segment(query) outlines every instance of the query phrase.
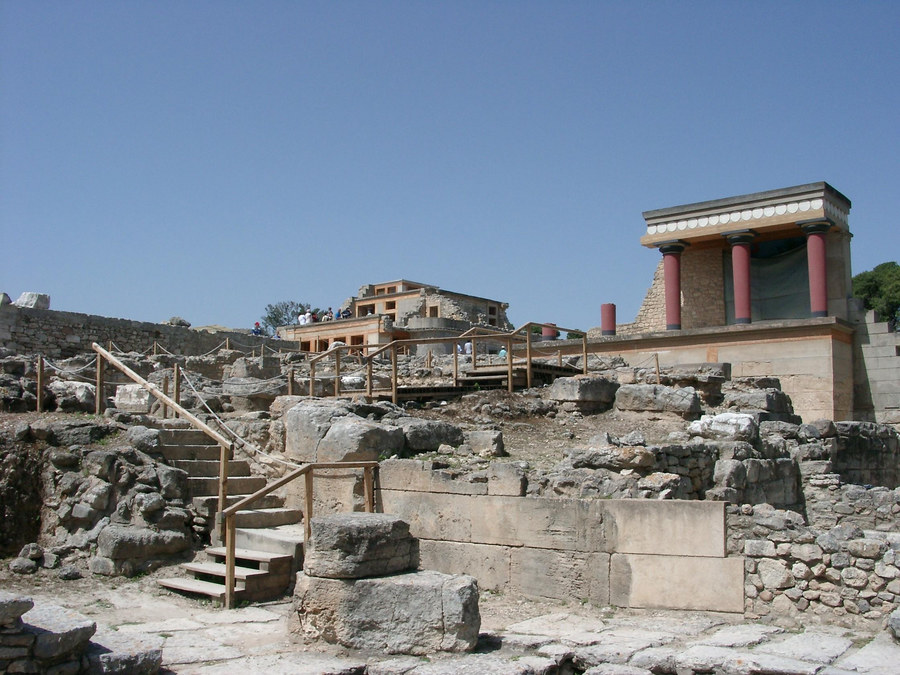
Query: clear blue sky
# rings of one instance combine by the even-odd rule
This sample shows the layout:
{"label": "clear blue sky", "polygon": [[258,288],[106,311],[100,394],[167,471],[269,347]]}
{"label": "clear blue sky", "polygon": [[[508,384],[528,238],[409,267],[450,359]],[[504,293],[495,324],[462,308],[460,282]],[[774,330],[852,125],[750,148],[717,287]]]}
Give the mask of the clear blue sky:
{"label": "clear blue sky", "polygon": [[532,2],[526,1],[432,2],[36,2],[0,0],[0,289],[15,299],[23,290],[49,293],[55,309],[150,321],[181,315],[195,325],[249,327],[272,301],[293,300],[333,307],[367,283],[404,278],[509,302],[512,322],[551,321],[573,329],[599,326],[601,303],[616,302],[620,323],[634,319],[660,255],[639,245],[647,210],[824,180],[852,199],[853,273],[900,258],[900,2]]}

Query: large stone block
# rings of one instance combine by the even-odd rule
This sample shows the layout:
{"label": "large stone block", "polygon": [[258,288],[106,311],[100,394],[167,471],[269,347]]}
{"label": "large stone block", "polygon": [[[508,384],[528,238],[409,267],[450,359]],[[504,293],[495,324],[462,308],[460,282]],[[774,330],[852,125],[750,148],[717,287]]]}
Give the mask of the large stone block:
{"label": "large stone block", "polygon": [[615,402],[616,409],[623,410],[658,412],[672,412],[687,418],[697,417],[701,413],[700,399],[696,391],[691,387],[680,388],[646,384],[631,384],[621,386],[616,393]]}
{"label": "large stone block", "polygon": [[409,525],[397,516],[383,513],[343,513],[313,518],[311,522],[311,536],[305,551],[304,570],[308,576],[344,579],[351,579],[392,574],[409,570],[415,566],[415,550],[414,541],[409,532]]}
{"label": "large stone block", "polygon": [[404,435],[401,429],[373,423],[354,415],[348,415],[335,420],[319,443],[316,452],[316,458],[318,462],[369,461],[378,460],[380,456],[390,456],[403,450]]}
{"label": "large stone block", "polygon": [[619,387],[618,381],[595,375],[577,375],[579,376],[558,378],[551,385],[547,395],[551,400],[574,403],[578,409],[588,411],[609,409],[616,399],[616,392]]}
{"label": "large stone block", "polygon": [[480,589],[499,591],[507,589],[510,582],[510,561],[513,548],[504,546],[450,542],[431,540],[419,540],[419,565],[421,569],[433,570],[449,574],[467,574],[476,578]]}
{"label": "large stone block", "polygon": [[623,553],[717,557],[725,556],[725,502],[634,500],[609,500],[604,502],[606,528],[610,541],[607,550]]}
{"label": "large stone block", "polygon": [[320,639],[355,649],[369,649],[390,653],[423,654],[439,651],[469,651],[476,645],[480,624],[477,583],[474,577],[427,571],[384,577],[354,580],[328,579],[298,573],[289,629],[302,640],[309,641]]}
{"label": "large stone block", "polygon": [[512,550],[510,570],[510,591],[533,597],[582,601],[586,600],[599,605],[607,605],[609,601],[609,554],[562,551],[521,547]]}
{"label": "large stone block", "polygon": [[744,561],[743,557],[721,558],[647,555],[613,554],[610,565],[610,603],[615,606],[638,608],[657,608],[729,612],[740,613],[744,611]]}
{"label": "large stone block", "polygon": [[180,532],[169,530],[158,531],[145,528],[130,527],[115,525],[109,525],[100,532],[98,539],[98,555],[114,560],[134,559],[141,560],[163,556],[167,556],[182,552],[190,546],[190,539],[186,532]]}

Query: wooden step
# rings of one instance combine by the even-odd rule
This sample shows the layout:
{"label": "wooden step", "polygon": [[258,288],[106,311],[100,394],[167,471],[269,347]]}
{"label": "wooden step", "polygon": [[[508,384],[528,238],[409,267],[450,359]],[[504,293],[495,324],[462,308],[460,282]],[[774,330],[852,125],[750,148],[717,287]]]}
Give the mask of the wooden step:
{"label": "wooden step", "polygon": [[[283,554],[244,548],[236,547],[235,552],[236,560],[246,561],[261,565],[263,564],[267,565],[278,562],[287,562],[291,560],[292,556]],[[208,547],[205,551],[208,556],[218,559],[226,557],[226,548],[222,546],[217,547]]]}
{"label": "wooden step", "polygon": [[[225,578],[226,572],[226,565],[222,563],[212,562],[190,562],[181,564],[182,568],[194,574]],[[242,567],[235,565],[235,579],[241,582],[245,582],[249,579],[255,577],[264,577],[270,573],[266,570]]]}
{"label": "wooden step", "polygon": [[[217,460],[197,460],[175,459],[168,461],[170,465],[183,470],[193,477],[219,477],[220,462]],[[228,477],[242,477],[251,475],[251,471],[249,463],[245,460],[230,460],[228,463]]]}
{"label": "wooden step", "polygon": [[[201,580],[193,578],[168,578],[160,579],[156,582],[161,586],[176,591],[210,597],[220,602],[224,602],[225,592],[224,585]],[[236,601],[240,599],[242,590],[236,589],[235,594]]]}
{"label": "wooden step", "polygon": [[[228,493],[232,495],[249,495],[261,489],[266,486],[267,482],[265,478],[248,476],[249,477],[236,477],[228,479]],[[188,477],[188,483],[191,497],[214,495],[218,494],[218,478],[198,478]]]}

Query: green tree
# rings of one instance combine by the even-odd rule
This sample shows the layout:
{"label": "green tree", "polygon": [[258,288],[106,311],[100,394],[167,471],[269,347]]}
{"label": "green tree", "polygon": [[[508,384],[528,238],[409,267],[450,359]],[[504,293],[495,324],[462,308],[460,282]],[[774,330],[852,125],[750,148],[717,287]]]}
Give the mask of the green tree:
{"label": "green tree", "polygon": [[881,318],[895,327],[900,319],[900,265],[896,262],[885,262],[868,271],[863,272],[853,277],[852,282],[853,295],[863,300],[866,309],[875,310]]}
{"label": "green tree", "polygon": [[310,304],[293,301],[283,301],[266,305],[263,316],[260,321],[265,332],[270,335],[274,334],[277,327],[287,325],[296,324],[298,316],[301,312],[304,313],[310,310]]}

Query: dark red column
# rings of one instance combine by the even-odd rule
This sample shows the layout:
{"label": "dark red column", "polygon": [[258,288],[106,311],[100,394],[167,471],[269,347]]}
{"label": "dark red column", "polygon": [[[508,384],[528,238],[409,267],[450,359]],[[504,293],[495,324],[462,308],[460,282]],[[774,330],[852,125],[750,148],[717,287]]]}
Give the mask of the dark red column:
{"label": "dark red column", "polygon": [[811,317],[824,317],[828,315],[827,307],[828,303],[827,287],[826,244],[826,234],[831,228],[832,224],[829,220],[799,223],[807,237],[807,250]]}
{"label": "dark red column", "polygon": [[678,242],[661,245],[659,249],[663,255],[665,288],[666,324],[666,330],[681,330],[681,306],[680,257],[685,247],[684,243]]}
{"label": "dark red column", "polygon": [[751,324],[750,260],[750,247],[755,234],[751,232],[741,232],[724,235],[731,246],[732,258],[733,285],[735,324]]}
{"label": "dark red column", "polygon": [[612,303],[605,303],[601,305],[601,333],[603,336],[616,335],[616,305]]}

